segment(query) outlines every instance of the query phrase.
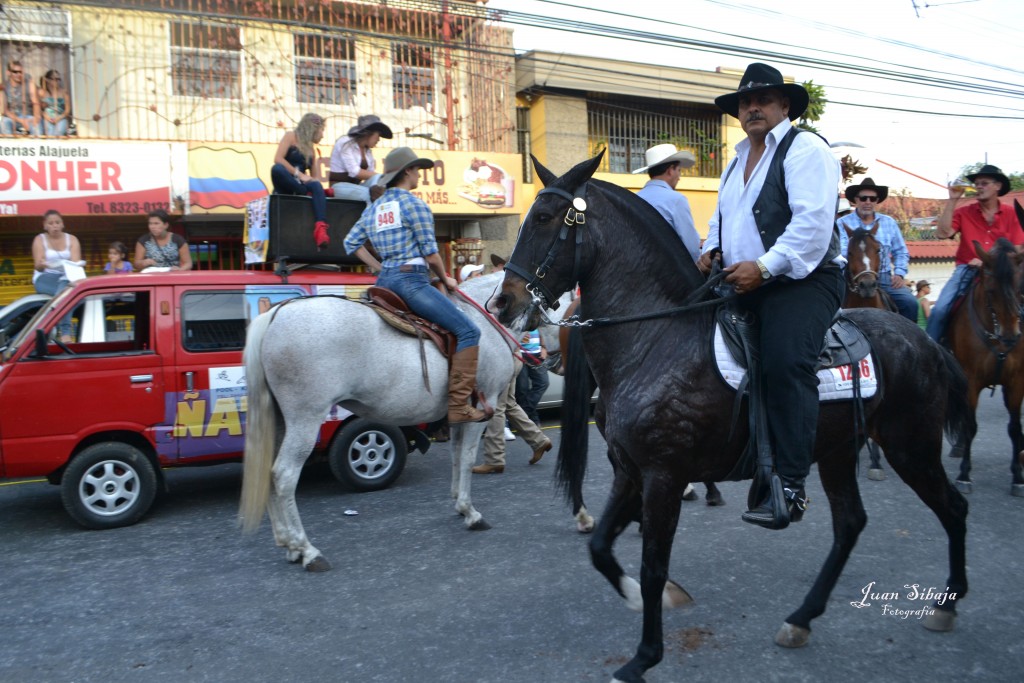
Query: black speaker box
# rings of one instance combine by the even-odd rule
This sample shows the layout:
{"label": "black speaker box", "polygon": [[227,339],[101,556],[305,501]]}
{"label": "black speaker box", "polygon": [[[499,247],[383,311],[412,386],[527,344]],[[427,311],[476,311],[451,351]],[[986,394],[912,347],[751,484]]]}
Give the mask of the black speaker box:
{"label": "black speaker box", "polygon": [[305,196],[275,194],[270,194],[268,212],[269,243],[267,257],[267,262],[284,261],[292,263],[318,263],[352,265],[363,264],[356,256],[345,255],[343,241],[366,207],[364,202],[342,199],[327,198],[327,221],[330,226],[328,232],[331,244],[325,249],[318,252],[313,236],[315,221],[311,197]]}

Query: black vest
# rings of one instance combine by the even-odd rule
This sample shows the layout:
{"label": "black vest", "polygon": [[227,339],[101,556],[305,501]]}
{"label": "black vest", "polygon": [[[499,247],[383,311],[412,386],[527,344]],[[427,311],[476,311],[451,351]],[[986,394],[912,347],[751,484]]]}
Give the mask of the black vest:
{"label": "black vest", "polygon": [[[785,230],[792,218],[785,182],[784,160],[797,134],[807,131],[793,126],[779,144],[770,165],[762,188],[753,206],[754,219],[765,251],[769,251]],[[829,247],[815,270],[831,263],[840,253],[840,245],[838,227],[833,220],[832,233]],[[730,175],[738,164],[734,161],[723,179],[721,186],[724,187]],[[722,218],[719,214],[719,245],[721,245]],[[838,191],[835,202],[838,209]]]}

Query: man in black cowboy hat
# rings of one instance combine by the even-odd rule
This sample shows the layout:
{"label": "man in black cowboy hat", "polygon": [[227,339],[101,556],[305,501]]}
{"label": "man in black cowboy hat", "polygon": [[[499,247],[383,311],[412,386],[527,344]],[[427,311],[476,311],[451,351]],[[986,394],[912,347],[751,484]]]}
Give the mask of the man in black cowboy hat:
{"label": "man in black cowboy hat", "polygon": [[818,415],[816,362],[825,332],[839,307],[842,281],[838,234],[834,227],[840,167],[824,139],[790,125],[805,111],[810,97],[802,86],[785,83],[779,70],[756,62],[748,67],[737,91],[715,99],[720,109],[739,119],[748,138],[737,145],[735,158],[722,176],[717,207],[698,267],[709,273],[713,257],[720,253],[728,281],[736,288],[738,306],[755,312],[760,320],[761,374],[776,472],[782,484],[782,500],[763,494],[760,504],[743,514],[744,521],[778,530],[801,518],[806,505],[804,482],[812,459]]}
{"label": "man in black cowboy hat", "polygon": [[848,186],[844,195],[856,207],[856,211],[838,220],[841,253],[847,255],[849,238],[853,231],[860,229],[873,230],[875,238],[881,245],[878,279],[879,284],[893,300],[902,315],[916,323],[918,315],[918,302],[904,281],[909,268],[909,252],[898,225],[894,219],[875,210],[888,196],[888,187],[875,184],[871,178],[865,178],[862,183]]}
{"label": "man in black cowboy hat", "polygon": [[1009,179],[996,166],[985,164],[975,173],[967,176],[977,191],[977,202],[956,208],[956,203],[964,196],[965,188],[958,185],[948,187],[949,198],[937,222],[936,233],[939,238],[951,238],[958,231],[961,236],[955,259],[955,267],[952,275],[943,287],[928,319],[927,332],[932,339],[939,341],[945,334],[946,323],[950,309],[959,292],[969,284],[981,262],[974,249],[973,242],[977,241],[987,250],[992,248],[998,238],[1005,237],[1019,247],[1024,241],[1024,234],[1012,208],[1001,203],[997,198],[1008,193],[1010,189]]}
{"label": "man in black cowboy hat", "polygon": [[372,151],[381,138],[392,139],[393,134],[390,128],[374,114],[360,116],[356,124],[349,129],[348,133],[337,140],[331,153],[329,178],[336,198],[349,199],[368,203],[381,195],[384,190],[375,184],[379,175]]}

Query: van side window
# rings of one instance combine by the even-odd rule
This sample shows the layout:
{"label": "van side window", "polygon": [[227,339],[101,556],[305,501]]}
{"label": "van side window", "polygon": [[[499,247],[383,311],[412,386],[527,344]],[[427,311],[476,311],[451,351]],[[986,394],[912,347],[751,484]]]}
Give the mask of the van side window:
{"label": "van side window", "polygon": [[[116,294],[92,295],[78,302],[70,315],[61,319],[49,333],[49,339],[69,344],[76,355],[134,352],[150,351],[150,293],[146,290],[134,292],[120,292]],[[49,352],[56,355],[65,352],[51,342]]]}
{"label": "van side window", "polygon": [[236,350],[244,348],[249,309],[243,291],[223,292],[203,291],[186,293],[182,298],[183,346],[188,351]]}

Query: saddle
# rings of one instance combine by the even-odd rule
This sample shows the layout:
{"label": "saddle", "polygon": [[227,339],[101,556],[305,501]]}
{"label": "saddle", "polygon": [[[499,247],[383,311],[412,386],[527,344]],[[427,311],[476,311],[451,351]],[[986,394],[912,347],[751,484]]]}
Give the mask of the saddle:
{"label": "saddle", "polygon": [[[773,466],[765,401],[758,370],[760,360],[757,342],[757,319],[751,312],[725,306],[719,310],[717,318],[724,342],[738,364],[746,368],[747,372],[737,391],[732,423],[735,430],[744,394],[748,397],[749,440],[746,449],[726,479],[733,481],[754,478],[750,496],[753,505],[770,478]],[[816,370],[847,366],[856,367],[859,362],[869,356],[871,349],[870,342],[856,324],[839,310],[825,334],[819,355]],[[860,429],[864,428],[863,398],[860,392],[860,372],[851,372],[855,419]]]}
{"label": "saddle", "polygon": [[391,290],[371,285],[366,291],[367,301],[361,302],[375,312],[387,323],[394,328],[408,335],[433,342],[441,353],[450,364],[457,345],[457,339],[453,333],[417,315],[410,310],[404,300]]}

